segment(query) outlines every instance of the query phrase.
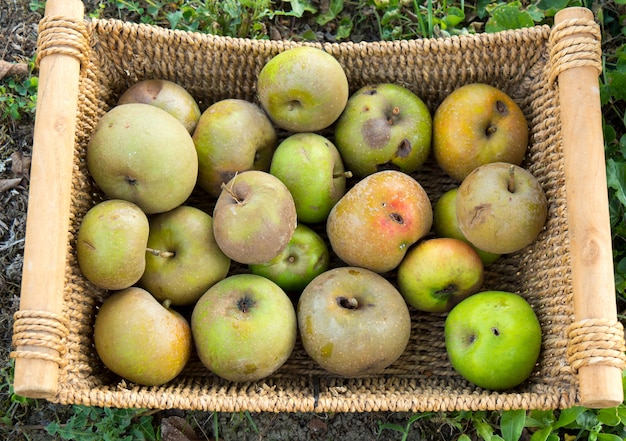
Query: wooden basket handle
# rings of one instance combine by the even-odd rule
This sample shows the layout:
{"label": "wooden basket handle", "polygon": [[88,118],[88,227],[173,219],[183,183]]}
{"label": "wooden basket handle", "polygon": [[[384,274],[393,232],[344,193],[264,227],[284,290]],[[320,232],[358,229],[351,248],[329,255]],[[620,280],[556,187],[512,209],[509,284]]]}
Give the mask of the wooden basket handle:
{"label": "wooden basket handle", "polygon": [[557,81],[560,103],[569,234],[575,322],[569,327],[568,344],[568,359],[579,379],[579,398],[581,405],[593,408],[612,407],[624,402],[621,374],[626,365],[623,328],[617,319],[611,234],[608,204],[608,195],[598,77],[602,70],[601,59],[600,32],[590,9],[572,6],[557,13],[551,35],[552,82]]}
{"label": "wooden basket handle", "polygon": [[79,75],[85,47],[89,42],[85,27],[83,2],[77,0],[48,0],[39,31],[39,84],[33,144],[33,149],[20,303],[20,309],[15,315],[13,331],[13,351],[10,356],[15,359],[14,390],[16,394],[32,398],[52,398],[57,393],[59,369],[62,365],[68,328],[64,315],[64,293],[68,247],[70,201],[76,126],[77,105],[79,90]]}

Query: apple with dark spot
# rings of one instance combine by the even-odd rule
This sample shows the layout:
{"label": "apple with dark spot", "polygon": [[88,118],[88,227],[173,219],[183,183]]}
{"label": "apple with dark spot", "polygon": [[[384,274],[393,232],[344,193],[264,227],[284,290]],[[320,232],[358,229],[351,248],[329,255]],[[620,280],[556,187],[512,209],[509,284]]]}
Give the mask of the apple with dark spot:
{"label": "apple with dark spot", "polygon": [[444,327],[446,349],[453,368],[463,377],[478,387],[493,390],[504,390],[516,387],[529,378],[534,369],[540,353],[542,340],[542,330],[538,319],[531,305],[519,294],[503,291],[485,291],[470,296],[455,306],[447,316]]}
{"label": "apple with dark spot", "polygon": [[234,382],[248,382],[260,380],[270,375],[280,368],[289,357],[294,348],[297,334],[297,322],[294,307],[290,299],[280,287],[270,280],[260,276],[251,274],[236,274],[226,278],[211,287],[198,301],[194,307],[191,319],[192,333],[198,355],[204,366],[216,375]]}
{"label": "apple with dark spot", "polygon": [[451,311],[452,307],[465,298],[479,291],[484,278],[484,269],[482,261],[475,250],[469,245],[461,240],[450,238],[432,238],[418,243],[410,249],[397,270],[397,279],[399,290],[409,305],[421,311],[438,313]]}
{"label": "apple with dark spot", "polygon": [[301,294],[297,308],[298,326],[304,348],[308,355],[326,370],[337,375],[355,377],[373,374],[379,374],[401,356],[409,341],[411,330],[411,320],[407,305],[399,292],[388,280],[376,273],[362,268],[352,267],[340,267],[326,271],[311,281]]}
{"label": "apple with dark spot", "polygon": [[351,96],[344,111],[336,124],[334,140],[347,168],[356,176],[361,178],[377,171],[389,169],[411,173],[417,170],[426,160],[431,150],[432,130],[432,117],[426,104],[412,91],[397,84],[383,83],[363,87]]}
{"label": "apple with dark spot", "polygon": [[423,188],[414,178],[402,172],[391,170],[385,170],[369,175],[353,186],[337,203],[331,211],[327,220],[327,235],[332,249],[341,260],[350,266],[359,266],[380,273],[391,271],[399,265],[411,245],[427,234],[432,226],[432,207],[428,196]]}

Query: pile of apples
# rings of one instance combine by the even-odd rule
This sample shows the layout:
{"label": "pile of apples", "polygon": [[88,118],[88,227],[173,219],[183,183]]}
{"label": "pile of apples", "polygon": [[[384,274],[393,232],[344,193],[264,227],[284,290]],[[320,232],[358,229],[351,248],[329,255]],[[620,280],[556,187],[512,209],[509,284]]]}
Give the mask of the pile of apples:
{"label": "pile of apples", "polygon": [[[129,88],[97,124],[87,149],[87,166],[91,176],[106,198],[86,212],[77,234],[76,255],[82,273],[92,284],[110,291],[97,313],[94,330],[95,349],[104,364],[117,375],[141,385],[162,385],[181,373],[194,349],[205,367],[216,375],[233,382],[256,381],[271,375],[289,359],[299,335],[306,353],[323,368],[336,375],[354,377],[379,373],[403,354],[411,336],[411,308],[426,313],[447,313],[445,325],[446,347],[452,366],[466,379],[482,388],[501,390],[517,386],[530,376],[541,350],[541,328],[532,307],[519,295],[503,291],[481,291],[486,265],[535,241],[547,218],[547,199],[538,181],[521,166],[528,143],[528,126],[522,111],[505,92],[485,84],[468,84],[448,95],[432,116],[427,105],[413,92],[398,84],[383,83],[366,86],[351,95],[345,71],[333,56],[317,48],[302,46],[283,51],[268,61],[257,77],[258,104],[235,98],[214,102],[203,112],[185,88],[165,80],[144,80]],[[460,183],[433,204],[426,191],[413,175],[432,154],[442,171]],[[210,212],[193,204],[195,189],[209,202]]]}

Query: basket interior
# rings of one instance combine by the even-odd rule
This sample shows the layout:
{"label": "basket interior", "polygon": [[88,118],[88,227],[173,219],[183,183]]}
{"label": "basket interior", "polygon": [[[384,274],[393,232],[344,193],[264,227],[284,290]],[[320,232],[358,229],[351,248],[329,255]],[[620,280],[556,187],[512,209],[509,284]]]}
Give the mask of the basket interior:
{"label": "basket interior", "polygon": [[[273,55],[297,43],[282,41],[246,40],[175,31],[111,20],[88,21],[91,47],[89,61],[81,71],[68,259],[64,309],[70,325],[57,402],[104,406],[233,411],[360,411],[391,410],[402,411],[504,409],[512,408],[549,409],[570,407],[576,398],[576,379],[567,361],[567,326],[572,322],[573,314],[564,181],[559,125],[559,105],[555,87],[549,86],[548,26],[471,36],[383,43],[344,43],[317,45],[334,55],[345,69],[352,92],[365,85],[390,81],[412,89],[434,111],[443,98],[457,87],[472,82],[484,82],[503,89],[517,101],[527,117],[530,128],[530,145],[524,165],[539,179],[549,200],[548,221],[537,241],[520,252],[502,257],[487,268],[483,288],[514,291],[525,297],[537,312],[543,331],[542,353],[533,375],[515,390],[497,393],[475,387],[455,373],[446,357],[443,334],[445,314],[427,314],[412,310],[412,333],[409,345],[400,359],[376,376],[354,379],[337,378],[320,369],[306,354],[299,342],[289,360],[272,376],[256,383],[236,384],[219,379],[204,368],[195,355],[181,375],[165,386],[148,388],[130,384],[108,371],[96,356],[92,340],[94,317],[107,292],[94,287],[81,276],[74,254],[74,239],[84,213],[103,197],[88,176],[85,154],[89,138],[100,117],[115,104],[121,93],[137,81],[154,77],[174,81],[191,91],[203,110],[218,99],[239,98],[255,102],[256,77],[263,66]],[[443,192],[457,185],[434,165],[431,158],[414,176],[435,202]],[[207,198],[199,189],[192,197],[207,202]]]}

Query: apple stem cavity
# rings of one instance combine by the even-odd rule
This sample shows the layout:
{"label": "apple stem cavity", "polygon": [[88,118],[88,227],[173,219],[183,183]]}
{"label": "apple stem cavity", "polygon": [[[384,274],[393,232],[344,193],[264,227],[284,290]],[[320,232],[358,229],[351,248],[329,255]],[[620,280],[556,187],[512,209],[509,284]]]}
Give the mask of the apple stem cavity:
{"label": "apple stem cavity", "polygon": [[358,309],[359,305],[359,303],[357,299],[353,297],[343,297],[343,296],[337,298],[337,303],[342,307],[346,309],[354,310]]}
{"label": "apple stem cavity", "polygon": [[243,313],[247,313],[254,307],[255,303],[255,301],[249,297],[247,296],[242,297],[244,298],[239,299],[238,303],[237,301],[237,306],[239,310]]}
{"label": "apple stem cavity", "polygon": [[398,106],[394,106],[391,111],[391,113],[388,118],[387,121],[387,122],[389,125],[393,125],[395,121],[395,119],[400,113],[400,109]]}
{"label": "apple stem cavity", "polygon": [[496,337],[500,335],[500,332],[498,328],[497,327],[493,327],[491,330],[494,335],[495,337],[496,335]]}
{"label": "apple stem cavity", "polygon": [[510,165],[509,170],[508,180],[507,189],[510,193],[515,193],[515,167],[514,165]]}
{"label": "apple stem cavity", "polygon": [[446,298],[447,298],[454,294],[458,289],[458,287],[454,284],[450,284],[445,287],[441,289],[436,291],[434,295],[439,296]]}
{"label": "apple stem cavity", "polygon": [[151,254],[158,257],[168,258],[173,257],[175,256],[175,252],[166,251],[158,250],[150,248],[146,248],[146,251]]}

